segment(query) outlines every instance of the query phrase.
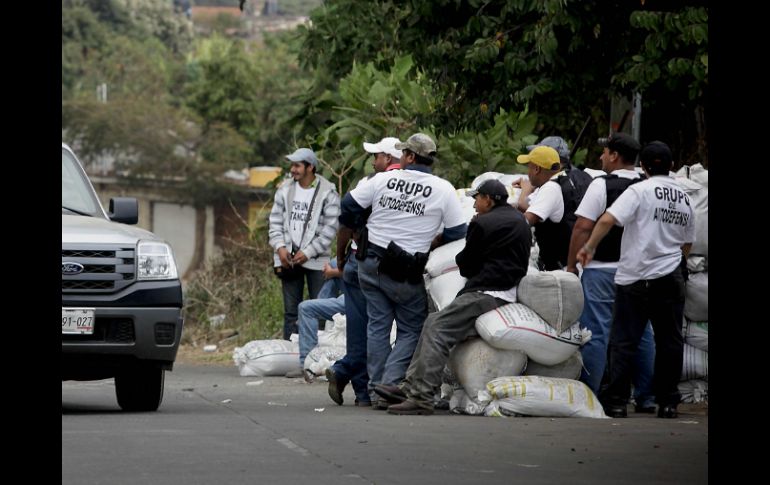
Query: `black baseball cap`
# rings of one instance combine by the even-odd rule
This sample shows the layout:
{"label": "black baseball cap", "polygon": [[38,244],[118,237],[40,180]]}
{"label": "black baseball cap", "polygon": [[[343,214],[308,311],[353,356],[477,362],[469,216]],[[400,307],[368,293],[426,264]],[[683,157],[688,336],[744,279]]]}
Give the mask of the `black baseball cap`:
{"label": "black baseball cap", "polygon": [[667,171],[672,162],[673,158],[672,153],[668,145],[660,141],[653,141],[646,145],[640,152],[640,162],[645,166],[660,166],[665,167]]}
{"label": "black baseball cap", "polygon": [[625,133],[612,133],[608,138],[601,138],[597,141],[600,146],[609,148],[610,150],[618,152],[626,161],[633,161],[636,157],[641,147],[638,141],[631,136]]}
{"label": "black baseball cap", "polygon": [[508,193],[504,185],[499,181],[495,179],[491,179],[483,182],[475,189],[467,190],[466,195],[470,197],[474,197],[479,194],[487,195],[496,201],[506,200],[508,197]]}

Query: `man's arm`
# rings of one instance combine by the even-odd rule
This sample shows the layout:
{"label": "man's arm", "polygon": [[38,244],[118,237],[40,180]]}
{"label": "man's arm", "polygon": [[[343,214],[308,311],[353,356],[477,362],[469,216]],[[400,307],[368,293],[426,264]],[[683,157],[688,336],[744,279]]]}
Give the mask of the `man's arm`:
{"label": "man's arm", "polygon": [[481,269],[482,262],[480,256],[483,251],[484,231],[482,227],[475,222],[472,221],[468,229],[466,237],[466,244],[463,250],[458,253],[455,259],[462,277],[469,278],[477,274]]}
{"label": "man's arm", "polygon": [[284,233],[283,229],[285,204],[281,189],[278,189],[276,192],[272,209],[268,219],[269,225],[269,243],[278,255],[282,266],[288,268],[291,264],[291,260],[289,251],[285,246]]}
{"label": "man's arm", "polygon": [[568,254],[567,272],[568,271],[578,275],[577,264],[577,254],[580,248],[582,248],[588,240],[592,231],[595,226],[595,222],[582,216],[578,216],[572,231]]}
{"label": "man's arm", "polygon": [[436,236],[433,240],[430,247],[431,251],[437,247],[463,238],[465,237],[468,230],[468,226],[465,222],[456,226],[449,228],[445,228],[442,233]]}
{"label": "man's arm", "polygon": [[692,243],[686,243],[681,246],[684,258],[685,257],[686,259],[688,257],[692,247]]}
{"label": "man's arm", "polygon": [[349,242],[352,238],[353,234],[353,229],[350,228],[341,223],[337,232],[337,241],[336,250],[337,266],[341,271],[344,267],[347,259],[345,258]]}
{"label": "man's arm", "polygon": [[[513,182],[512,185],[513,188],[520,188],[521,192],[518,199],[516,207],[519,210],[523,213],[525,213],[529,207],[529,202],[528,198],[534,192],[534,188],[528,178],[521,178],[518,180]],[[530,222],[530,226],[534,223]]]}
{"label": "man's arm", "polygon": [[610,212],[605,212],[597,222],[587,242],[578,250],[577,257],[578,262],[584,267],[592,260],[597,246],[601,240],[605,237],[612,227],[616,224],[617,220]]}

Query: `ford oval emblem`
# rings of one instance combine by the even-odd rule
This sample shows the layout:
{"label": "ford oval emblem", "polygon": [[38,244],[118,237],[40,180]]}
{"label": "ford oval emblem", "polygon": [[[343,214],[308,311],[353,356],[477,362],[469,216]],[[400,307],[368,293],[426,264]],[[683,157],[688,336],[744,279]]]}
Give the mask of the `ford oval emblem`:
{"label": "ford oval emblem", "polygon": [[82,273],[84,269],[84,267],[82,264],[74,262],[62,262],[62,275],[76,275]]}

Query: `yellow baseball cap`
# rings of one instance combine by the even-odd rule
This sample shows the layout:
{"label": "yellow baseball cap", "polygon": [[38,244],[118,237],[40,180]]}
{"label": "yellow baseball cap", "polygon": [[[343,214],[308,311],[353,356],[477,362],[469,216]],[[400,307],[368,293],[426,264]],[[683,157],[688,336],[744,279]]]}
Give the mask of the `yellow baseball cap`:
{"label": "yellow baseball cap", "polygon": [[517,163],[524,164],[532,163],[548,170],[559,170],[561,166],[558,152],[554,149],[548,146],[537,146],[528,154],[522,154],[517,157]]}

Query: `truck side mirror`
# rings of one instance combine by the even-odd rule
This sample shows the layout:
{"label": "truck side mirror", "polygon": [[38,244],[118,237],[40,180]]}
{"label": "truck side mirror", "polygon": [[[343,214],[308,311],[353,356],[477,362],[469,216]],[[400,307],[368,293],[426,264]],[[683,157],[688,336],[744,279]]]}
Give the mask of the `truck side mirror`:
{"label": "truck side mirror", "polygon": [[136,224],[138,221],[138,202],[136,198],[130,197],[115,197],[110,199],[108,216],[112,221],[127,224]]}

